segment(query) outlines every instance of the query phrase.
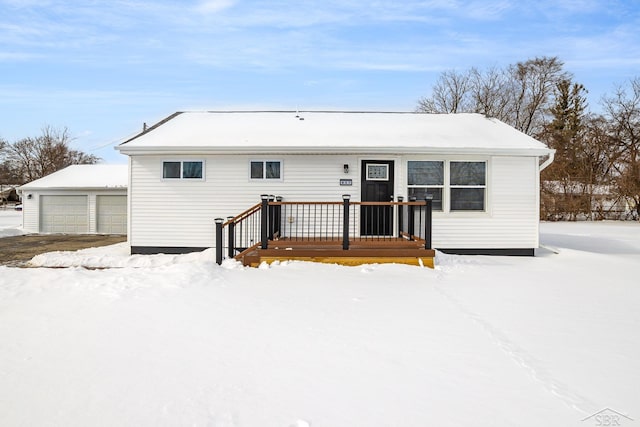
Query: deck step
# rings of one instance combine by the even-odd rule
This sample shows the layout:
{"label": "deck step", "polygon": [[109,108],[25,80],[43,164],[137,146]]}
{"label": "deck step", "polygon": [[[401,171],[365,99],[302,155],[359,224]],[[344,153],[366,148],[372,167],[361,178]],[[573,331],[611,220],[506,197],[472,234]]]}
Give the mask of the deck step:
{"label": "deck step", "polygon": [[256,267],[263,262],[270,263],[277,261],[295,260],[337,264],[351,266],[376,263],[394,263],[421,266],[434,267],[435,251],[421,248],[371,248],[370,246],[365,249],[351,246],[349,250],[338,249],[326,247],[315,247],[293,248],[277,249],[273,248],[267,249],[256,249],[243,255],[241,260],[244,265]]}

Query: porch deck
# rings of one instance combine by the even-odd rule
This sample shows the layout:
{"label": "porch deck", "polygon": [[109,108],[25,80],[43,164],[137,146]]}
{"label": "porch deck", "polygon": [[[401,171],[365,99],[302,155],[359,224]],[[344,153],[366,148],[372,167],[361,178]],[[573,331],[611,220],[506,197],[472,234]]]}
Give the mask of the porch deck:
{"label": "porch deck", "polygon": [[367,239],[350,242],[348,251],[343,249],[343,243],[341,239],[319,240],[307,240],[301,241],[284,238],[277,240],[269,241],[267,249],[251,248],[235,257],[246,266],[256,267],[263,262],[270,263],[277,261],[283,261],[294,260],[327,263],[332,263],[351,266],[374,263],[394,263],[429,267],[433,269],[434,265],[435,250],[425,248],[425,243],[423,239],[410,241],[405,238]]}
{"label": "porch deck", "polygon": [[264,262],[269,263],[276,261],[297,260],[348,265],[358,265],[372,263],[397,263],[421,266],[434,267],[435,252],[431,247],[431,200],[403,202],[401,197],[398,201],[382,202],[353,202],[345,195],[342,202],[285,202],[280,198],[264,195],[261,202],[236,217],[230,217],[226,222],[220,218],[216,219],[216,262],[221,263],[224,257],[237,259],[247,266],[257,266]]}

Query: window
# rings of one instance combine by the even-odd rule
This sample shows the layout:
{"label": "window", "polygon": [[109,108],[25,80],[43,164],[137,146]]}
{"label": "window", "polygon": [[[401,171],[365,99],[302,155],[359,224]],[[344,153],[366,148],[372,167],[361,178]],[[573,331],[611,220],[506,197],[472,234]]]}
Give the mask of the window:
{"label": "window", "polygon": [[281,161],[250,161],[250,178],[253,180],[260,180],[264,179],[275,180],[281,180]]}
{"label": "window", "polygon": [[450,164],[450,211],[485,211],[486,176],[486,162],[466,162],[452,161]]}
{"label": "window", "polygon": [[433,211],[442,211],[446,209],[450,212],[461,211],[485,211],[487,195],[487,161],[407,161],[407,186],[409,197],[414,197],[418,200],[423,200],[430,197],[432,201]]}
{"label": "window", "polygon": [[191,179],[202,180],[204,176],[204,161],[163,161],[163,179]]}
{"label": "window", "polygon": [[408,161],[408,196],[421,200],[431,197],[433,210],[443,211],[442,197],[444,184],[444,162],[440,161]]}
{"label": "window", "polygon": [[385,164],[367,164],[367,181],[388,181],[388,171],[389,165]]}
{"label": "window", "polygon": [[181,175],[181,162],[163,162],[163,179],[179,179]]}
{"label": "window", "polygon": [[202,179],[203,175],[203,163],[199,161],[187,161],[182,163],[182,178],[187,179]]}

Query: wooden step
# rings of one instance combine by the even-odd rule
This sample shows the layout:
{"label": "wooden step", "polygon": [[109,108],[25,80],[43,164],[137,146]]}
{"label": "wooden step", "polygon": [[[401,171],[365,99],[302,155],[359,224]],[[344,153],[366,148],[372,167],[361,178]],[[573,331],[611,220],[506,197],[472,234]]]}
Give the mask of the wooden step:
{"label": "wooden step", "polygon": [[357,265],[377,263],[394,263],[421,266],[434,267],[435,251],[417,248],[351,248],[345,251],[326,246],[319,248],[301,247],[281,249],[255,249],[243,255],[241,260],[243,264],[256,267],[263,262],[270,263],[276,261],[296,260],[347,265]]}

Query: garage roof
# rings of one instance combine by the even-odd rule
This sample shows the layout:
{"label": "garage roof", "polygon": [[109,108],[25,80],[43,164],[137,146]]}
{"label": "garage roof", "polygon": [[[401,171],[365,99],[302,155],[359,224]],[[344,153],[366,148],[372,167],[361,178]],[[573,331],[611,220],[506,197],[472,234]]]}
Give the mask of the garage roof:
{"label": "garage roof", "polygon": [[115,148],[125,154],[146,153],[152,152],[167,153],[212,152],[217,153],[268,152],[334,153],[341,152],[448,153],[485,153],[490,152],[529,155],[547,155],[552,151],[539,141],[496,119],[477,114],[439,114],[388,112],[287,111],[283,112],[177,112]]}
{"label": "garage roof", "polygon": [[19,187],[20,190],[51,189],[126,189],[128,181],[128,165],[113,165],[99,164],[97,165],[72,165],[44,177],[31,182]]}

